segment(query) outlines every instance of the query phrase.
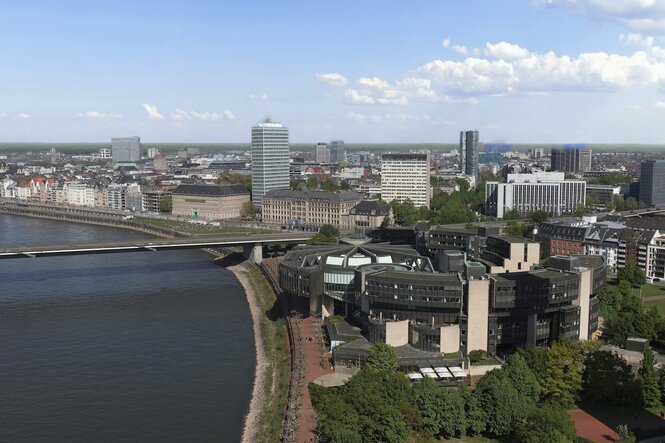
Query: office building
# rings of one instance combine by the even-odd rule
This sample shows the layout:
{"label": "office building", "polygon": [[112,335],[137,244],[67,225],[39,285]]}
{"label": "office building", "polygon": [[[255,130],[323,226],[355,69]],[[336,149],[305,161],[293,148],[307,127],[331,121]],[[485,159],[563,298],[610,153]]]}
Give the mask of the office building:
{"label": "office building", "polygon": [[649,160],[641,163],[639,194],[640,201],[649,206],[657,206],[665,204],[665,160]]}
{"label": "office building", "polygon": [[461,131],[460,136],[460,145],[461,167],[463,173],[468,176],[477,177],[478,171],[478,154],[479,132],[476,130],[470,130],[466,131]]}
{"label": "office building", "polygon": [[553,147],[551,151],[551,170],[573,173],[579,173],[591,170],[592,160],[592,150],[583,146],[565,146],[563,147]]}
{"label": "office building", "polygon": [[340,140],[334,140],[330,142],[330,162],[333,163],[338,164],[346,161],[346,155],[344,141]]}
{"label": "office building", "polygon": [[515,210],[524,216],[537,211],[544,211],[554,216],[559,216],[574,213],[579,206],[584,206],[586,201],[586,182],[582,180],[565,180],[564,172],[539,172],[530,174],[508,174],[506,183],[492,182],[486,182],[486,199],[485,204],[486,214],[502,218],[508,212]]}
{"label": "office building", "polygon": [[[408,245],[384,244],[348,245],[344,244],[297,247],[288,252],[279,264],[279,286],[288,294],[309,299],[310,312],[323,315],[343,315],[360,325],[364,339],[335,349],[334,361],[363,359],[362,352],[368,352],[367,342],[383,342],[396,346],[401,367],[411,359],[440,354],[484,350],[495,354],[508,353],[529,345],[547,345],[564,336],[574,340],[588,340],[598,327],[598,301],[596,296],[605,284],[606,270],[603,258],[596,256],[553,257],[549,268],[534,268],[511,272],[491,273],[484,259],[473,259],[461,251],[445,251],[448,258],[447,270],[438,273],[430,258]],[[513,238],[495,237],[495,243],[487,249],[499,260],[503,251],[512,256],[520,246],[533,250],[528,253],[538,258],[538,244]]]}
{"label": "office building", "polygon": [[328,147],[327,143],[317,143],[315,147],[315,155],[317,163],[330,163],[331,157],[331,152]]}
{"label": "office building", "polygon": [[214,185],[202,185],[182,184],[172,191],[172,215],[206,219],[210,220],[240,218],[242,210],[244,204],[250,201],[249,191],[242,185],[230,185],[226,186]]}
{"label": "office building", "polygon": [[136,162],[140,160],[141,156],[141,150],[140,137],[134,136],[135,137],[117,138],[112,138],[111,145],[112,157],[113,163],[128,162]]}
{"label": "office building", "polygon": [[299,226],[304,225],[319,226],[328,224],[344,229],[348,228],[350,210],[363,200],[361,195],[352,191],[346,191],[335,193],[320,191],[294,191],[288,190],[271,190],[263,196],[262,220],[264,223]]}
{"label": "office building", "polygon": [[430,207],[430,171],[429,152],[423,153],[386,153],[382,155],[381,170],[381,196],[384,201],[390,202],[394,200],[401,202],[409,200],[417,207],[423,206]]}
{"label": "office building", "polygon": [[267,119],[251,128],[252,186],[252,201],[256,208],[261,210],[263,197],[268,191],[279,189],[289,189],[289,138],[288,129],[280,123]]}

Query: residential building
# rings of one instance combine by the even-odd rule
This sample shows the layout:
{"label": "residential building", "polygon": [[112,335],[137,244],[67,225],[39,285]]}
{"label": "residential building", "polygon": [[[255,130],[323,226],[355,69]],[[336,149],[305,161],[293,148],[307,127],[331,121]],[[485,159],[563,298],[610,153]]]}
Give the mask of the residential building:
{"label": "residential building", "polygon": [[507,212],[516,210],[524,216],[536,211],[544,211],[554,216],[559,216],[574,213],[579,206],[584,206],[586,201],[586,182],[582,180],[565,180],[564,172],[539,172],[530,174],[508,174],[506,183],[492,182],[486,182],[486,199],[485,203],[486,213],[502,219]]}
{"label": "residential building", "polygon": [[280,123],[267,119],[252,128],[251,132],[252,178],[252,202],[258,209],[262,208],[263,195],[272,190],[289,189],[289,130]]}
{"label": "residential building", "polygon": [[273,190],[264,195],[263,202],[262,219],[264,223],[285,225],[290,224],[319,226],[329,224],[346,230],[349,226],[348,214],[362,199],[361,195],[352,191],[345,191],[334,193],[319,191],[307,191]]}
{"label": "residential building", "polygon": [[665,160],[651,160],[641,163],[639,193],[640,200],[647,206],[657,206],[665,204]]}
{"label": "residential building", "polygon": [[136,136],[131,137],[121,138],[112,138],[111,143],[112,159],[113,163],[128,162],[136,162],[140,160],[141,156],[141,150],[140,137]]}
{"label": "residential building", "polygon": [[143,210],[142,199],[142,194],[141,190],[140,185],[136,184],[129,184],[126,186],[125,209],[139,212]]}
{"label": "residential building", "polygon": [[315,149],[316,163],[330,163],[331,157],[331,152],[328,147],[327,143],[320,143],[322,142],[316,144]]}
{"label": "residential building", "polygon": [[95,192],[94,187],[86,183],[78,182],[64,184],[64,188],[66,193],[66,199],[68,204],[77,206],[94,207],[95,205]]}
{"label": "residential building", "polygon": [[99,151],[99,158],[102,159],[112,159],[112,152],[110,148],[100,148]]}
{"label": "residential building", "polygon": [[460,132],[460,144],[461,166],[463,173],[468,176],[477,177],[478,173],[478,154],[479,132],[476,130],[468,130]]}
{"label": "residential building", "polygon": [[119,184],[110,184],[107,188],[107,207],[111,209],[120,210],[124,210],[126,207],[126,186]]}
{"label": "residential building", "polygon": [[394,200],[401,202],[409,200],[417,207],[423,206],[430,207],[430,169],[429,152],[422,153],[386,153],[382,155],[381,168],[381,196],[384,201],[390,202]]}
{"label": "residential building", "polygon": [[250,201],[249,191],[242,185],[230,185],[226,186],[212,185],[203,185],[181,184],[172,192],[172,211],[173,215],[213,220],[237,218],[241,217],[243,205]]}
{"label": "residential building", "polygon": [[154,171],[159,172],[166,172],[168,168],[167,163],[166,157],[161,153],[159,151],[154,155],[153,160],[153,167]]}
{"label": "residential building", "polygon": [[580,173],[591,170],[592,162],[592,150],[583,146],[571,145],[572,146],[557,147],[553,147],[551,151],[551,170],[573,173]]}

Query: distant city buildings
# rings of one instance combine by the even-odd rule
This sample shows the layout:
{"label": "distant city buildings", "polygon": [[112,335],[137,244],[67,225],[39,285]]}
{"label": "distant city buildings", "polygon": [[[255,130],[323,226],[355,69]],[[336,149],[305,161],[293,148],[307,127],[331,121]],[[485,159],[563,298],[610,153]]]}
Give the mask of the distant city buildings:
{"label": "distant city buildings", "polygon": [[330,162],[333,163],[338,164],[346,161],[346,155],[344,141],[342,140],[334,140],[329,143],[330,155]]}
{"label": "distant city buildings", "polygon": [[486,182],[486,197],[485,206],[486,214],[495,216],[502,219],[506,213],[515,210],[524,216],[537,211],[544,211],[552,215],[557,216],[574,213],[577,208],[586,204],[586,182],[581,180],[565,180],[564,172],[540,172],[529,174],[508,174],[506,183],[492,182]]}
{"label": "distant city buildings", "polygon": [[111,143],[112,158],[114,163],[127,162],[136,162],[140,160],[141,156],[141,150],[140,137],[136,136],[131,137],[121,138],[112,138]]}
{"label": "distant city buildings", "polygon": [[320,142],[316,144],[315,149],[316,163],[330,163],[331,159],[331,152],[328,147],[327,143],[322,143]]}
{"label": "distant city buildings", "polygon": [[381,164],[381,196],[384,201],[390,202],[394,200],[401,202],[410,201],[417,207],[423,206],[430,207],[430,168],[429,153],[424,153],[383,153]]}
{"label": "distant city buildings", "polygon": [[460,145],[461,167],[464,174],[475,178],[478,174],[478,154],[479,132],[476,130],[468,130],[466,131],[461,131],[460,136]]}
{"label": "distant city buildings", "polygon": [[665,160],[650,160],[641,163],[639,191],[639,199],[647,206],[665,205]]}
{"label": "distant city buildings", "polygon": [[251,128],[252,186],[252,202],[258,209],[262,208],[263,197],[267,192],[277,189],[289,189],[289,130],[280,123],[267,119]]}
{"label": "distant city buildings", "polygon": [[583,146],[565,146],[563,147],[553,147],[551,151],[551,170],[573,173],[578,173],[591,170],[592,162],[592,150]]}

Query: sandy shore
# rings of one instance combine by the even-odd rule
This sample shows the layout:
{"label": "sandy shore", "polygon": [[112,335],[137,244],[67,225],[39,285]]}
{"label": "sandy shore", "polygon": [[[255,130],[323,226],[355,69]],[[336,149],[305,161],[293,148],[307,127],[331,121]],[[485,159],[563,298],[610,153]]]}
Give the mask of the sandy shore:
{"label": "sandy shore", "polygon": [[245,420],[242,438],[242,443],[251,443],[255,441],[255,436],[259,426],[259,421],[262,414],[264,402],[264,390],[266,371],[268,365],[266,354],[265,345],[262,338],[261,323],[261,317],[263,314],[259,306],[258,296],[243,271],[245,265],[241,264],[226,268],[233,273],[244,288],[252,317],[256,348],[256,368],[251,399],[248,413]]}

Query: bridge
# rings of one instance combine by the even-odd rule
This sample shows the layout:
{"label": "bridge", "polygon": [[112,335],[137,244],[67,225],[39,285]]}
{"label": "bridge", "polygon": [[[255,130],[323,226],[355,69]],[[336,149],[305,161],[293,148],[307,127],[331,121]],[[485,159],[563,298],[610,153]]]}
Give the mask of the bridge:
{"label": "bridge", "polygon": [[313,234],[309,233],[271,233],[267,234],[208,236],[177,238],[118,241],[114,242],[58,245],[21,245],[6,247],[0,246],[0,259],[27,258],[74,255],[131,252],[150,252],[166,250],[213,248],[221,248],[242,246],[245,257],[257,263],[261,263],[262,253],[262,246],[266,244],[296,244],[305,242],[311,238]]}

